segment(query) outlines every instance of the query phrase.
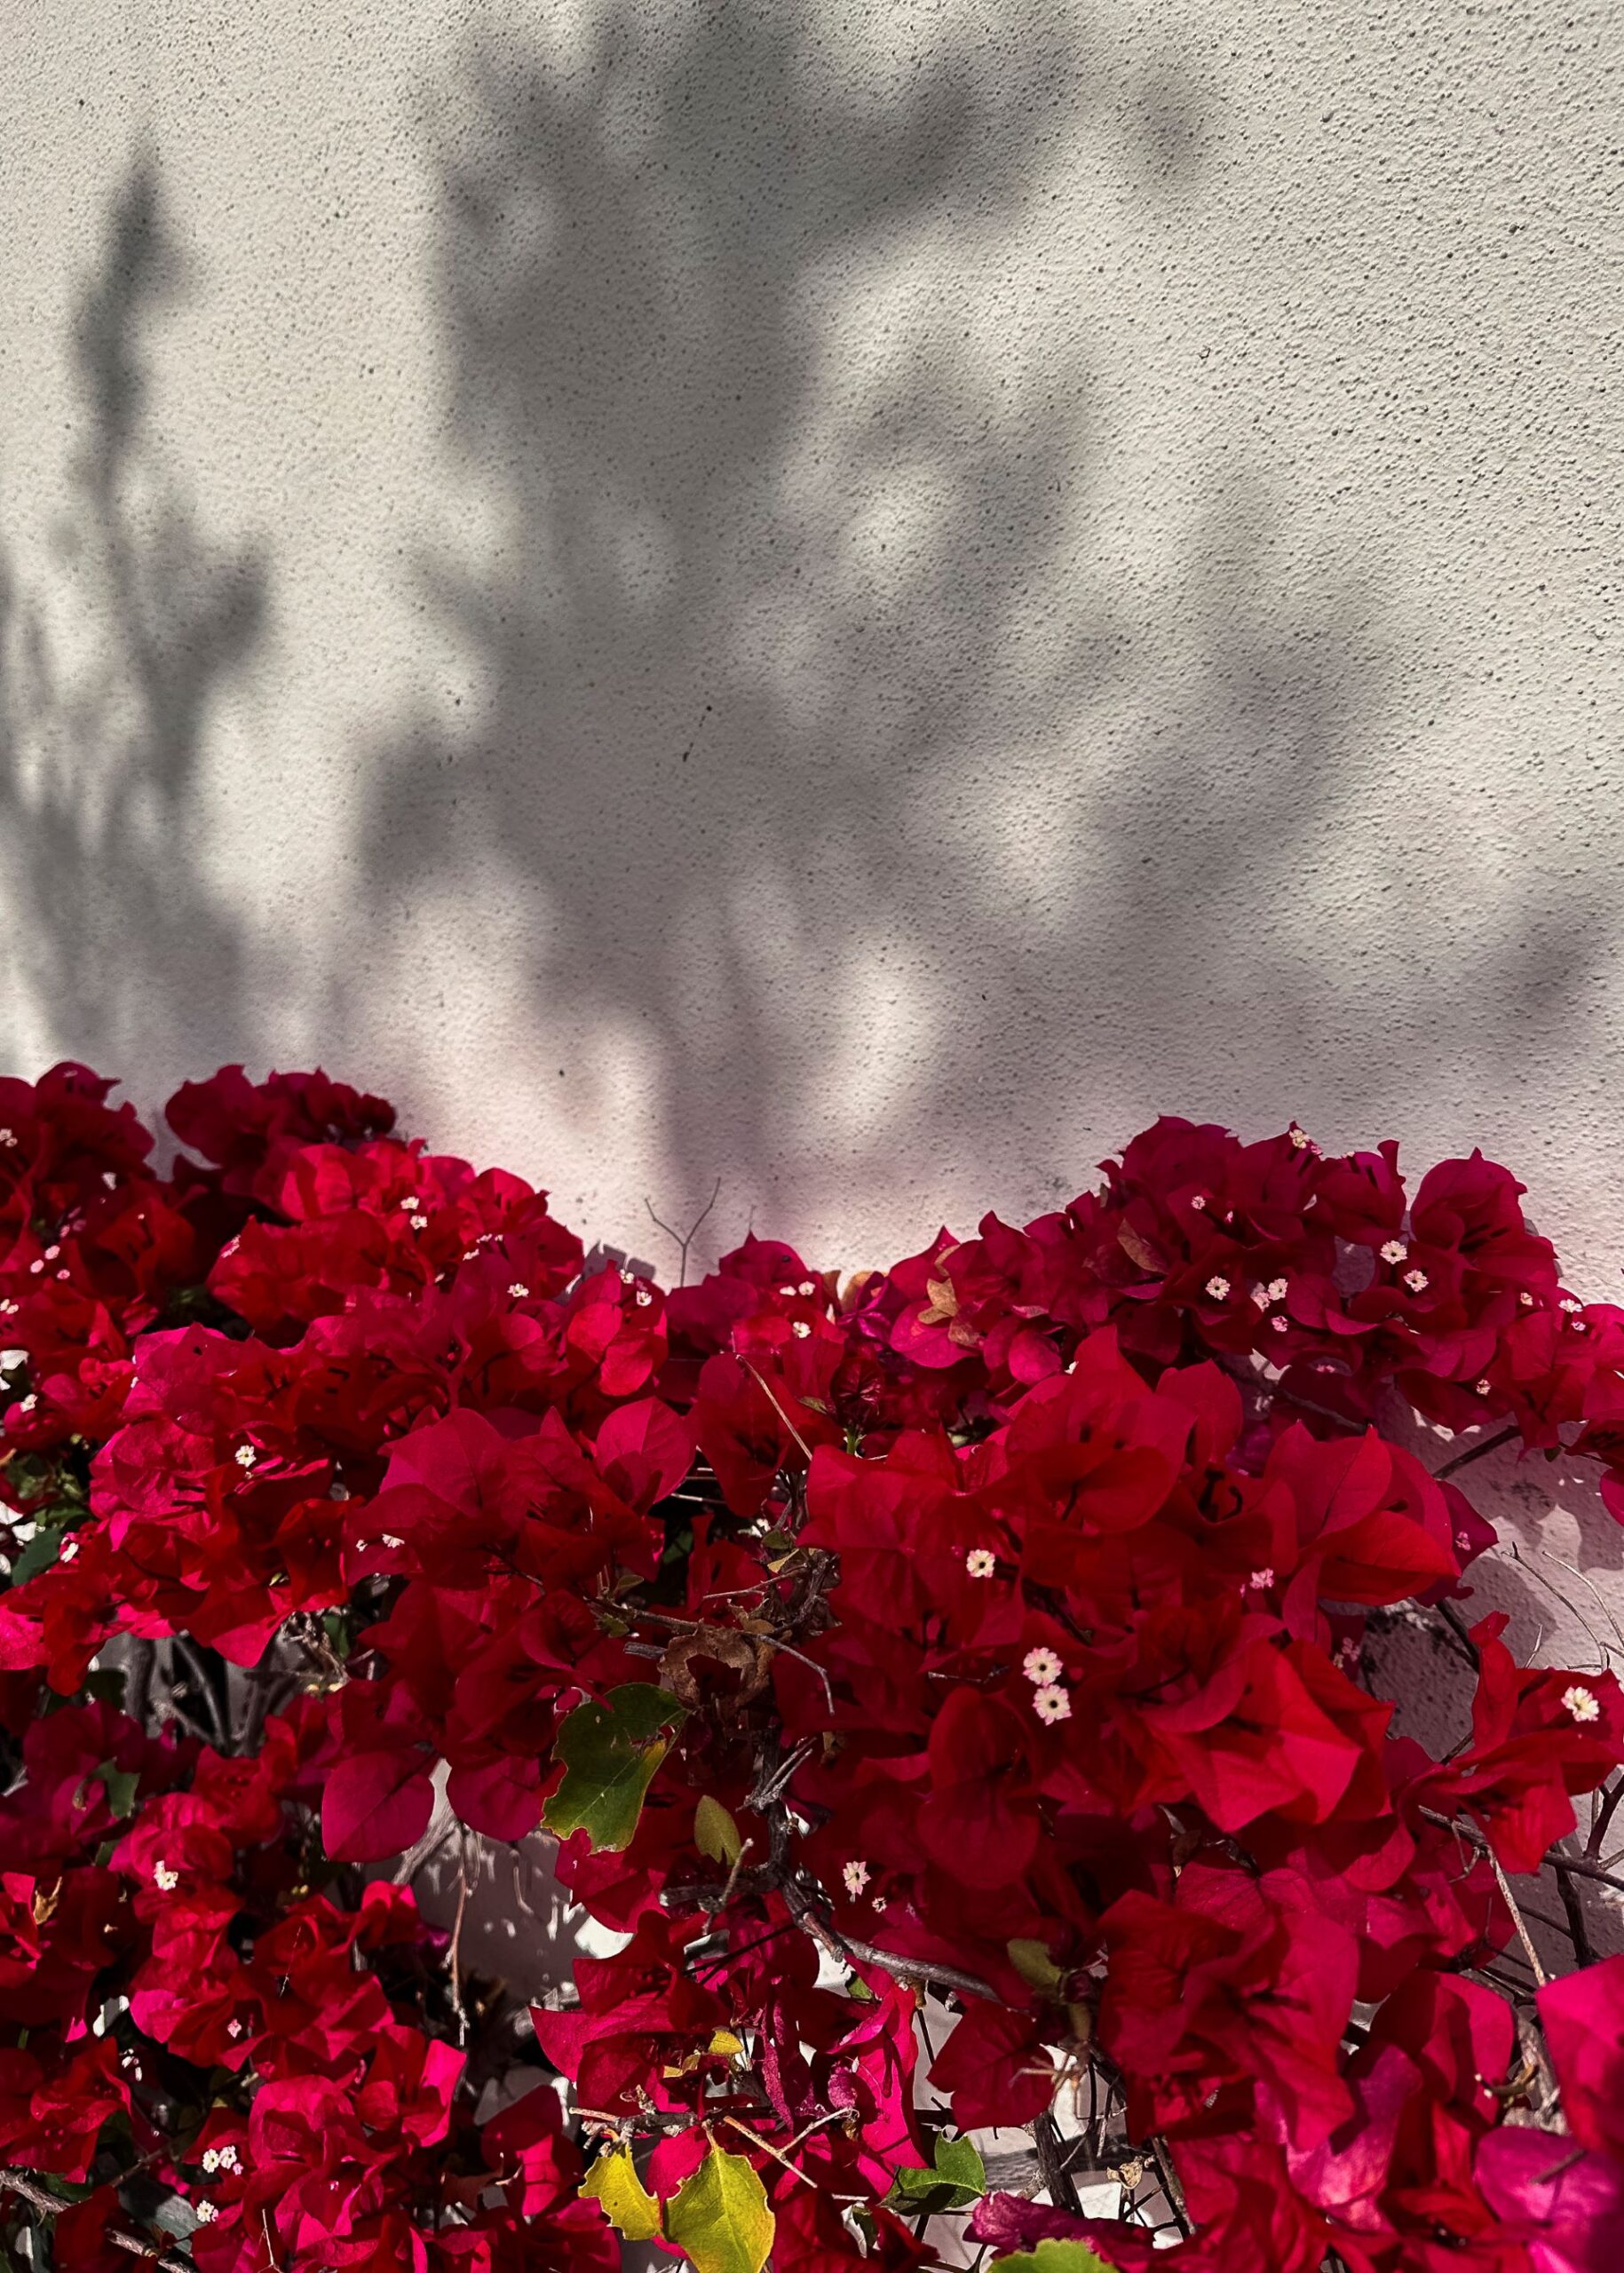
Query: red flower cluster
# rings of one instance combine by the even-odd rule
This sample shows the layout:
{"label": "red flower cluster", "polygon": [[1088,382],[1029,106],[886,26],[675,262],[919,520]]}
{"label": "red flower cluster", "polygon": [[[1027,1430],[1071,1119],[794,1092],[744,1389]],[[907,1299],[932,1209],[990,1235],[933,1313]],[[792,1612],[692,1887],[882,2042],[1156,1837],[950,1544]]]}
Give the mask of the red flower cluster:
{"label": "red flower cluster", "polygon": [[[585,1258],[532,1187],[396,1137],[391,1107],[317,1075],[218,1075],[170,1102],[177,1165],[156,1175],[147,1132],[79,1066],[32,1084],[0,1081],[0,1719],[12,1762],[0,1826],[0,2223],[87,2273],[155,2247],[212,2273],[608,2266],[622,2237],[655,2241],[709,2273],[929,2264],[958,2211],[975,2241],[1139,2272],[1156,2217],[1180,2231],[1158,2264],[1283,2273],[1601,2273],[1624,2229],[1624,1958],[1541,1985],[1504,1874],[1535,1872],[1624,1760],[1624,1698],[1612,1676],[1517,1667],[1492,1618],[1465,1628],[1463,1573],[1494,1536],[1459,1488],[1381,1432],[1405,1404],[1446,1431],[1505,1422],[1528,1448],[1580,1453],[1624,1517],[1624,1312],[1568,1295],[1508,1173],[1473,1155],[1404,1188],[1393,1148],[1328,1160],[1296,1129],[1262,1144],[1168,1120],[1130,1144],[1099,1190],[1018,1231],[997,1221],[845,1287],[753,1238],[692,1289]],[[490,1841],[557,1832],[559,1877],[621,1949],[576,1964],[574,2003],[524,2016],[373,1865],[420,1841],[440,1788],[459,1823]],[[1390,1730],[1368,1621],[1404,1604],[1475,1667],[1470,1728],[1443,1761]],[[1031,2126],[1031,2185],[991,2194],[969,2132]],[[1079,2173],[1121,2186],[1120,2221],[1081,2214]],[[958,2008],[945,2040],[921,2036],[925,1983]],[[1585,1960],[1584,1880],[1600,1848],[1565,1885]]]}

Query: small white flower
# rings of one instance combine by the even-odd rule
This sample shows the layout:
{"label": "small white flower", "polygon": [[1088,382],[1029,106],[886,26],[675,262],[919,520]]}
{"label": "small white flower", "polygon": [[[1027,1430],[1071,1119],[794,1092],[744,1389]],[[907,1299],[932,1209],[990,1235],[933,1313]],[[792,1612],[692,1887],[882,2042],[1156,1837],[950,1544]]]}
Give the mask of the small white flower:
{"label": "small white flower", "polygon": [[215,2204],[205,2198],[200,2198],[192,2205],[198,2224],[206,2224],[215,2222],[219,2214]]}
{"label": "small white flower", "polygon": [[990,1579],[995,1573],[995,1556],[992,1551],[984,1548],[970,1549],[966,1556],[965,1564],[968,1575],[977,1579]]}
{"label": "small white flower", "polygon": [[1405,1273],[1404,1283],[1413,1293],[1419,1294],[1425,1290],[1430,1283],[1426,1273],[1419,1269],[1415,1269]]}
{"label": "small white flower", "polygon": [[79,1551],[79,1541],[75,1539],[70,1538],[64,1543],[60,1551],[59,1560],[64,1563],[69,1562],[75,1558]]}
{"label": "small white flower", "polygon": [[226,2032],[229,2038],[234,2041],[243,2034],[243,2024],[234,2016],[227,2024]]}
{"label": "small white flower", "polygon": [[1408,1252],[1406,1243],[1395,1238],[1384,1243],[1379,1250],[1382,1259],[1388,1263],[1395,1265],[1406,1260]]}
{"label": "small white flower", "polygon": [[1470,1550],[1471,1542],[1470,1534],[1463,1530],[1454,1532],[1454,1545],[1458,1552],[1464,1554]]}
{"label": "small white flower", "polygon": [[1600,1702],[1591,1691],[1581,1685],[1575,1684],[1564,1692],[1560,1702],[1576,1723],[1589,1723],[1599,1719],[1601,1711]]}
{"label": "small white flower", "polygon": [[31,1391],[19,1401],[18,1410],[25,1414],[33,1412],[37,1406],[37,1396]]}
{"label": "small white flower", "polygon": [[45,1247],[44,1253],[45,1261],[55,1261],[59,1255],[61,1251],[59,1244],[52,1243]]}
{"label": "small white flower", "polygon": [[229,2173],[235,2173],[241,2168],[235,2146],[227,2142],[218,2150],[218,2163],[220,2169]]}
{"label": "small white flower", "polygon": [[1029,1651],[1023,1660],[1022,1670],[1026,1678],[1038,1687],[1049,1686],[1058,1681],[1063,1670],[1062,1661],[1051,1648],[1041,1645]]}
{"label": "small white flower", "polygon": [[1072,1716],[1070,1700],[1065,1690],[1056,1684],[1037,1689],[1033,1699],[1034,1707],[1039,1718],[1048,1724],[1057,1723]]}
{"label": "small white flower", "polygon": [[525,1282],[516,1280],[510,1284],[508,1290],[511,1299],[522,1300],[528,1297],[530,1289]]}
{"label": "small white flower", "polygon": [[403,1538],[398,1535],[384,1532],[380,1535],[380,1544],[388,1550],[400,1550],[405,1544]]}
{"label": "small white flower", "polygon": [[167,1865],[163,1860],[160,1859],[154,1863],[153,1873],[154,1882],[162,1891],[170,1891],[179,1884],[179,1873]]}
{"label": "small white flower", "polygon": [[651,1305],[654,1299],[652,1292],[649,1288],[641,1287],[637,1289],[635,1299],[638,1307],[646,1307]]}
{"label": "small white flower", "polygon": [[623,1268],[620,1271],[620,1278],[622,1284],[628,1286],[634,1285],[636,1274],[630,1271]]}
{"label": "small white flower", "polygon": [[1475,1383],[1475,1390],[1477,1395],[1486,1397],[1491,1393],[1492,1386],[1491,1382],[1487,1377],[1482,1377]]}
{"label": "small white flower", "polygon": [[809,1323],[803,1319],[797,1319],[792,1322],[792,1334],[797,1338],[809,1338],[812,1330]]}
{"label": "small white flower", "polygon": [[1288,1290],[1288,1282],[1285,1278],[1279,1277],[1270,1282],[1267,1290],[1270,1301],[1277,1303],[1284,1301]]}
{"label": "small white flower", "polygon": [[1282,1334],[1289,1329],[1289,1320],[1283,1315],[1276,1314],[1270,1321],[1272,1329]]}
{"label": "small white flower", "polygon": [[1533,1307],[1534,1299],[1533,1295],[1525,1289],[1520,1291],[1518,1295],[1519,1304],[1524,1307]]}
{"label": "small white flower", "polygon": [[219,2157],[217,2150],[210,2149],[203,2152],[201,2158],[202,2168],[210,2175],[219,2168]]}
{"label": "small white flower", "polygon": [[30,1263],[29,1268],[31,1274],[37,1275],[42,1274],[45,1266],[42,1258],[36,1258]]}
{"label": "small white flower", "polygon": [[1275,1572],[1271,1566],[1264,1566],[1252,1572],[1248,1582],[1248,1588],[1261,1591],[1271,1588],[1275,1582]]}
{"label": "small white flower", "polygon": [[237,1447],[234,1456],[236,1463],[246,1470],[250,1469],[256,1465],[258,1456],[256,1448],[248,1443]]}
{"label": "small white flower", "polygon": [[414,1194],[403,1198],[399,1203],[403,1212],[410,1213],[417,1209],[420,1203],[419,1195]]}
{"label": "small white flower", "polygon": [[70,1271],[66,1268],[61,1268],[55,1274],[56,1279],[60,1281],[65,1281],[70,1279]]}
{"label": "small white flower", "polygon": [[12,1129],[8,1127],[0,1129],[0,1144],[9,1148],[15,1147],[18,1140]]}
{"label": "small white flower", "polygon": [[1221,1275],[1216,1275],[1206,1283],[1205,1293],[1216,1302],[1221,1302],[1227,1298],[1231,1291],[1230,1282]]}
{"label": "small white flower", "polygon": [[793,1298],[796,1290],[792,1285],[785,1285],[779,1287],[777,1291],[780,1296],[783,1298]]}
{"label": "small white flower", "polygon": [[1204,1211],[1208,1204],[1206,1195],[1197,1193],[1192,1197],[1190,1204],[1192,1209],[1199,1212]]}
{"label": "small white flower", "polygon": [[848,1895],[854,1899],[860,1897],[868,1882],[870,1875],[868,1865],[863,1860],[851,1860],[844,1865],[842,1875]]}
{"label": "small white flower", "polygon": [[1267,1311],[1271,1299],[1268,1287],[1260,1282],[1254,1284],[1250,1289],[1250,1299],[1260,1311]]}
{"label": "small white flower", "polygon": [[799,1283],[796,1291],[801,1297],[811,1297],[816,1294],[815,1281],[805,1279]]}
{"label": "small white flower", "polygon": [[13,1315],[17,1312],[19,1306],[15,1300],[8,1299],[0,1302],[0,1312],[8,1315]]}
{"label": "small white flower", "polygon": [[1288,1130],[1290,1141],[1295,1149],[1304,1149],[1309,1147],[1311,1141],[1306,1133],[1294,1123]]}
{"label": "small white flower", "polygon": [[1577,1334],[1583,1334],[1587,1330],[1586,1321],[1581,1318],[1573,1319],[1571,1330]]}
{"label": "small white flower", "polygon": [[871,1899],[871,1907],[875,1913],[883,1913],[888,1906],[886,1897],[877,1895]]}
{"label": "small white flower", "polygon": [[428,1227],[429,1219],[425,1214],[415,1213],[409,1218],[409,1226],[415,1231],[421,1231]]}
{"label": "small white flower", "polygon": [[1577,1298],[1568,1295],[1560,1299],[1559,1307],[1564,1313],[1573,1316],[1580,1312],[1583,1306]]}

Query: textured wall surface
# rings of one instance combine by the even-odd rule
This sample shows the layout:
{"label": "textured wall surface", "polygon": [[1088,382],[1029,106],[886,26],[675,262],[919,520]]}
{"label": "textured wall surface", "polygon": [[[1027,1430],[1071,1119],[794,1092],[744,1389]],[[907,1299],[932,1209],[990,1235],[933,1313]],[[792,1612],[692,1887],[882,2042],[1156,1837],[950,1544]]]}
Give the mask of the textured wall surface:
{"label": "textured wall surface", "polygon": [[992,1204],[1018,1218],[1080,1188],[1098,1156],[1163,1108],[1271,1130],[1293,1113],[1329,1145],[1398,1134],[1417,1162],[1478,1143],[1518,1167],[1584,1292],[1615,1292],[1624,1229],[1614,1078],[1623,982],[1620,583],[1624,502],[1624,47],[1610,3],[1314,8],[1257,0],[7,0],[0,74],[0,1056],[23,1072],[69,1052],[124,1074],[143,1103],[224,1058],[327,1065],[390,1090],[436,1144],[540,1175],[573,1222],[669,1261],[642,1208],[685,1220],[723,1178],[708,1238],[771,1226],[823,1262],[877,1262]]}

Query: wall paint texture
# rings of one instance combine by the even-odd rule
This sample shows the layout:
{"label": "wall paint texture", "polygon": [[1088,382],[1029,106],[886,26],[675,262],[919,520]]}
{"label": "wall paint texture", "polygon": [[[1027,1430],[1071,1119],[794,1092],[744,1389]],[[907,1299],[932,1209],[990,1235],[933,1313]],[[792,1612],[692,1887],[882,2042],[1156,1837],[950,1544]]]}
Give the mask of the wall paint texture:
{"label": "wall paint texture", "polygon": [[[1415,1164],[1478,1144],[1517,1167],[1585,1293],[1618,1291],[1624,1193],[1615,1095],[1624,970],[1619,586],[1624,514],[1624,52],[1612,4],[1287,5],[1040,0],[8,0],[0,62],[0,1055],[23,1073],[70,1053],[123,1075],[144,1105],[217,1062],[313,1063],[388,1089],[435,1144],[536,1174],[585,1232],[670,1260],[643,1206],[685,1221],[723,1180],[706,1240],[771,1227],[825,1263],[884,1260],[992,1205],[1018,1220],[1086,1184],[1096,1160],[1161,1109],[1271,1131],[1294,1113],[1329,1146],[1398,1135]],[[1616,1532],[1589,1529],[1592,1567],[1617,1568]]]}

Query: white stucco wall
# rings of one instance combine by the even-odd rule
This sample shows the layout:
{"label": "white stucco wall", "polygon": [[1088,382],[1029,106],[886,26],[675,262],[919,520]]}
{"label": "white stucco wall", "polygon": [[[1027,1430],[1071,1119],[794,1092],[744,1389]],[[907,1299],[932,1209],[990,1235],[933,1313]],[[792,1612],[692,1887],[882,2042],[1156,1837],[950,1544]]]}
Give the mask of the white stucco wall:
{"label": "white stucco wall", "polygon": [[[573,1223],[669,1261],[642,1206],[685,1221],[724,1179],[706,1242],[772,1228],[826,1264],[886,1260],[992,1204],[1018,1219],[1080,1188],[1097,1158],[1162,1108],[1270,1130],[1294,1113],[1330,1146],[1398,1134],[1417,1165],[1477,1142],[1518,1167],[1585,1292],[1616,1293],[1624,1246],[1624,1148],[1617,1140],[1624,854],[1619,590],[1624,511],[1624,39],[1612,3],[1331,8],[1206,0],[7,0],[0,54],[0,1058],[25,1073],[69,1052],[124,1075],[143,1104],[225,1058],[326,1065],[392,1093],[435,1144],[539,1175]],[[1618,1606],[1621,1534],[1540,1471],[1512,1506],[1524,1540],[1585,1564]],[[1539,1583],[1504,1571],[1522,1641],[1555,1645]]]}
{"label": "white stucco wall", "polygon": [[1033,1212],[1159,1108],[1223,1116],[1256,1133],[1295,1112],[1332,1144],[1397,1132],[1419,1160],[1477,1141],[1518,1164],[1588,1290],[1612,1291],[1624,1244],[1614,1077],[1620,1026],[1620,532],[1624,506],[1624,44],[1612,6],[1365,6],[669,0],[10,0],[0,39],[1,1022],[8,1065],[84,1052],[148,1096],[225,1057],[324,1062],[391,1089],[437,1142],[541,1172],[593,1234],[635,1236],[645,1195],[677,1218],[725,1178],[717,1231],[771,1223],[829,1261],[871,1262],[985,1206]]}

